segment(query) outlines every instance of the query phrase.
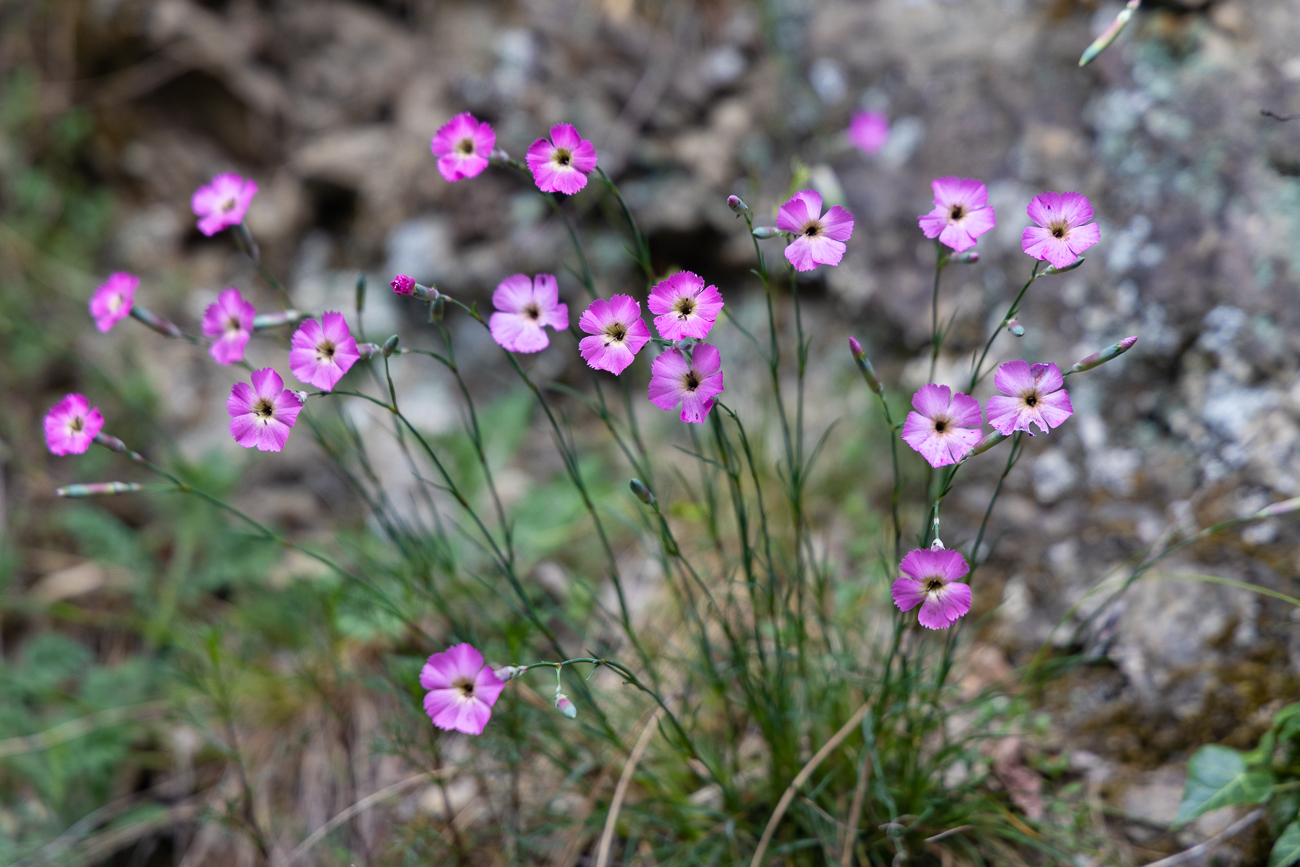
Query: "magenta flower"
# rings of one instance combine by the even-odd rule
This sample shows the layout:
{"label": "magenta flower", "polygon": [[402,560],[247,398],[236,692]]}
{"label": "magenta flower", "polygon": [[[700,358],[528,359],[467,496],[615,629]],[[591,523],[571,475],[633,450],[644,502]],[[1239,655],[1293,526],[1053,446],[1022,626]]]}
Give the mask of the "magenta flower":
{"label": "magenta flower", "polygon": [[852,236],[854,220],[851,214],[842,207],[832,206],[824,216],[821,211],[823,202],[821,195],[813,191],[806,190],[798,192],[778,210],[777,229],[799,236],[784,249],[787,260],[799,271],[812,271],[820,264],[839,265],[846,250],[845,242]]}
{"label": "magenta flower", "polygon": [[198,228],[204,236],[212,236],[224,229],[241,223],[258,189],[257,183],[234,173],[223,173],[214,177],[210,183],[199,188],[193,194],[191,204],[193,213],[199,217]]}
{"label": "magenta flower", "polygon": [[525,274],[515,274],[502,281],[493,293],[493,304],[497,311],[490,316],[489,325],[492,338],[506,350],[521,353],[536,353],[549,346],[549,338],[544,329],[547,325],[558,330],[568,329],[568,305],[559,302],[557,279],[551,274],[537,274],[531,281]]}
{"label": "magenta flower", "polygon": [[582,339],[579,344],[581,355],[592,368],[619,374],[630,365],[639,351],[650,339],[650,333],[641,318],[640,305],[630,295],[616,294],[607,301],[600,299],[594,300],[580,318],[579,327],[590,336]]}
{"label": "magenta flower", "polygon": [[874,154],[881,150],[889,136],[889,123],[886,115],[878,112],[859,112],[852,114],[847,133],[850,143],[867,154]]}
{"label": "magenta flower", "polygon": [[301,381],[315,386],[325,391],[330,391],[360,357],[355,339],[351,336],[343,315],[337,312],[325,312],[319,321],[312,319],[305,320],[292,337],[289,360],[292,372]]}
{"label": "magenta flower", "polygon": [[428,692],[424,699],[424,708],[435,726],[444,730],[453,730],[472,735],[480,735],[491,716],[491,709],[504,688],[504,684],[485,663],[483,655],[469,643],[459,643],[442,652],[431,655],[420,672],[420,683]]}
{"label": "magenta flower", "polygon": [[891,590],[893,600],[900,610],[908,611],[920,604],[919,621],[922,626],[931,629],[946,629],[969,611],[972,598],[970,586],[956,581],[970,571],[964,558],[958,551],[942,549],[935,550],[918,549],[910,552],[903,558],[900,569],[904,574],[894,581]]}
{"label": "magenta flower", "polygon": [[1078,192],[1057,193],[1048,191],[1035,197],[1027,207],[1027,215],[1039,225],[1025,228],[1022,237],[1022,250],[1036,259],[1048,261],[1055,268],[1062,269],[1076,261],[1080,254],[1100,240],[1100,230],[1098,224],[1089,222],[1093,217],[1093,209],[1088,199]]}
{"label": "magenta flower", "polygon": [[489,157],[495,145],[496,138],[492,127],[486,122],[480,122],[469,113],[462,113],[454,117],[441,127],[431,139],[431,152],[438,157],[437,164],[438,170],[447,181],[453,182],[479,175],[489,164]]}
{"label": "magenta flower", "polygon": [[44,429],[47,446],[51,453],[57,455],[80,454],[85,453],[102,428],[104,420],[98,407],[90,407],[87,399],[82,394],[74,393],[67,395],[48,411],[44,419]]}
{"label": "magenta flower", "polygon": [[97,288],[89,303],[89,312],[95,320],[97,329],[102,333],[107,333],[119,321],[129,315],[133,302],[134,294],[139,282],[139,278],[131,274],[123,272],[115,272],[101,285]]}
{"label": "magenta flower", "polygon": [[1001,364],[995,374],[995,385],[1002,394],[991,396],[986,405],[988,421],[1000,434],[1008,435],[1017,430],[1033,434],[1030,425],[1035,423],[1043,433],[1064,423],[1074,413],[1068,394],[1063,388],[1063,377],[1054,363],[1030,365],[1019,359]]}
{"label": "magenta flower", "polygon": [[400,274],[393,278],[390,285],[395,294],[412,295],[415,291],[416,282],[411,276]]}
{"label": "magenta flower", "polygon": [[210,354],[218,364],[227,365],[243,360],[245,348],[250,338],[256,311],[253,305],[243,299],[241,294],[236,288],[227,288],[218,296],[218,300],[206,308],[202,322],[202,330],[204,335],[215,339],[210,348]]}
{"label": "magenta flower", "polygon": [[673,348],[662,353],[653,361],[648,392],[650,401],[659,408],[671,411],[681,402],[681,421],[701,424],[713,407],[713,397],[724,390],[720,354],[716,347],[702,343],[694,346],[689,360],[683,351]]}
{"label": "magenta flower", "polygon": [[534,176],[537,187],[544,192],[560,192],[571,195],[581,190],[587,184],[587,175],[593,171],[597,164],[597,154],[591,142],[581,138],[572,125],[560,124],[551,127],[551,139],[538,138],[529,148],[526,155],[526,161]]}
{"label": "magenta flower", "polygon": [[661,337],[670,340],[679,340],[685,338],[703,339],[707,336],[724,305],[723,300],[716,286],[705,286],[704,279],[689,271],[680,271],[653,286],[647,302],[650,311],[656,314],[655,323]]}
{"label": "magenta flower", "polygon": [[275,452],[281,451],[304,404],[294,392],[284,389],[281,377],[271,367],[252,372],[252,386],[244,382],[235,383],[227,400],[227,409],[231,417],[230,431],[236,442],[243,447]]}
{"label": "magenta flower", "polygon": [[927,384],[914,394],[912,403],[915,410],[908,414],[902,433],[903,440],[936,468],[958,462],[981,438],[982,417],[978,401],[963,393],[952,394],[948,386]]}
{"label": "magenta flower", "polygon": [[935,179],[932,183],[934,208],[931,213],[918,217],[920,227],[927,238],[935,238],[956,252],[960,253],[974,246],[978,238],[996,226],[995,210],[987,204],[988,194],[985,185],[977,180],[949,176]]}

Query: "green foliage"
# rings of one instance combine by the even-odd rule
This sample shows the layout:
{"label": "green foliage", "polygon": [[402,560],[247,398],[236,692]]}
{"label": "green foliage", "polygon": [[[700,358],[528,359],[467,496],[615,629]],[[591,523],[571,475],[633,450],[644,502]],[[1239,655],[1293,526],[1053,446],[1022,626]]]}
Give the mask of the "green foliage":
{"label": "green foliage", "polygon": [[1290,867],[1300,861],[1300,821],[1293,821],[1284,830],[1274,845],[1269,857],[1268,867]]}
{"label": "green foliage", "polygon": [[1188,763],[1188,777],[1183,798],[1174,821],[1175,827],[1183,825],[1208,811],[1222,807],[1240,804],[1257,804],[1267,799],[1274,783],[1273,775],[1267,770],[1249,768],[1242,753],[1220,745],[1209,745],[1197,751]]}

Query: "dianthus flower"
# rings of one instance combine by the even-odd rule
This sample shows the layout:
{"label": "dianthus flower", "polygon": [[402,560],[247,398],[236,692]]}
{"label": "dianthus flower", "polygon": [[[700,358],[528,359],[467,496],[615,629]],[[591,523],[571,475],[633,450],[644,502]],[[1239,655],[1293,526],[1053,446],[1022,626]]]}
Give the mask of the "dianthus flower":
{"label": "dianthus flower", "polygon": [[571,195],[581,190],[587,184],[587,175],[594,170],[597,164],[597,154],[591,142],[581,138],[572,125],[559,123],[551,128],[551,139],[539,138],[529,148],[526,155],[526,161],[534,176],[537,187],[544,192],[560,192]]}
{"label": "dianthus flower", "polygon": [[393,278],[390,285],[395,294],[410,295],[414,294],[416,282],[411,276],[400,274]]}
{"label": "dianthus flower", "polygon": [[244,382],[235,383],[227,400],[227,409],[231,417],[230,431],[236,442],[243,447],[275,452],[281,451],[304,404],[294,392],[284,389],[281,377],[271,367],[252,372],[252,386]]}
{"label": "dianthus flower", "polygon": [[1073,410],[1068,394],[1063,388],[1063,377],[1054,363],[1030,365],[1023,360],[1013,360],[1000,365],[995,374],[994,383],[1001,394],[990,397],[986,405],[988,421],[1000,434],[1008,435],[1015,431],[1023,431],[1034,435],[1029,425],[1036,424],[1043,433],[1060,425],[1072,415]]}
{"label": "dianthus flower", "polygon": [[919,622],[924,627],[937,630],[947,628],[969,611],[972,597],[970,585],[956,581],[970,571],[964,557],[957,551],[940,548],[936,550],[918,549],[910,552],[901,560],[900,569],[904,574],[893,582],[891,594],[896,605],[904,612],[920,605]]}
{"label": "dianthus flower", "polygon": [[210,355],[218,364],[227,365],[243,360],[245,348],[250,338],[256,312],[254,306],[243,299],[241,294],[236,288],[228,288],[218,295],[218,300],[206,308],[202,322],[202,330],[204,335],[215,339],[210,348]]}
{"label": "dianthus flower", "polygon": [[97,288],[89,303],[89,311],[94,318],[97,329],[102,333],[106,333],[119,321],[129,315],[133,302],[134,294],[139,282],[139,278],[131,274],[123,272],[115,272],[101,285]]}
{"label": "dianthus flower", "polygon": [[797,271],[812,271],[820,264],[839,265],[846,250],[845,242],[852,236],[854,220],[851,214],[841,206],[833,206],[823,216],[822,211],[823,198],[817,192],[806,190],[795,193],[778,211],[777,224],[778,229],[796,234],[797,238],[785,248],[785,256]]}
{"label": "dianthus flower", "polygon": [[579,344],[581,355],[592,368],[619,374],[630,365],[639,351],[650,339],[649,330],[642,320],[640,306],[630,295],[615,294],[607,301],[596,298],[580,317],[579,328],[590,336],[582,339]]}
{"label": "dianthus flower", "polygon": [[200,232],[206,236],[212,236],[224,229],[241,223],[258,189],[257,183],[234,173],[223,173],[214,177],[210,183],[199,188],[193,194],[191,204],[193,213],[200,218],[197,224]]}
{"label": "dianthus flower", "polygon": [[525,274],[515,274],[502,281],[494,292],[492,301],[497,311],[489,319],[490,332],[494,340],[506,350],[521,353],[536,353],[549,346],[549,338],[544,329],[547,325],[558,330],[567,329],[569,322],[567,305],[558,301],[558,280],[551,274],[537,274],[531,281]]}
{"label": "dianthus flower", "polygon": [[847,132],[847,136],[851,144],[868,154],[874,154],[881,150],[889,136],[889,123],[886,115],[878,112],[859,112],[852,115]]}
{"label": "dianthus flower", "polygon": [[82,454],[87,451],[91,443],[103,427],[104,420],[98,407],[90,407],[87,399],[81,394],[74,393],[67,395],[48,411],[44,419],[44,430],[47,447],[54,455]]}
{"label": "dianthus flower", "polygon": [[716,347],[702,343],[694,346],[690,359],[679,349],[670,349],[660,354],[653,362],[648,392],[650,401],[659,408],[671,411],[681,402],[682,408],[680,417],[683,422],[702,423],[713,407],[713,397],[724,390],[720,353]]}
{"label": "dianthus flower", "polygon": [[325,312],[319,321],[312,319],[305,320],[292,337],[289,359],[291,370],[298,379],[329,392],[360,357],[356,342],[351,335],[343,315],[337,312]]}
{"label": "dianthus flower", "polygon": [[909,413],[902,430],[902,439],[936,468],[956,463],[981,439],[982,418],[978,401],[962,393],[953,394],[948,386],[926,384],[913,396],[914,411]]}
{"label": "dianthus flower", "polygon": [[438,157],[437,164],[438,170],[447,181],[452,182],[475,177],[489,165],[489,157],[495,145],[496,138],[492,127],[486,122],[480,122],[469,113],[463,113],[454,117],[441,127],[431,139],[431,152]]}
{"label": "dianthus flower", "polygon": [[958,253],[975,246],[978,238],[996,226],[995,210],[987,204],[988,192],[984,184],[977,180],[949,176],[935,179],[932,183],[934,210],[918,218],[919,225],[927,238],[936,239]]}
{"label": "dianthus flower", "polygon": [[444,730],[453,730],[472,735],[480,735],[491,716],[491,710],[505,685],[485,663],[483,655],[469,643],[462,643],[430,656],[420,672],[420,683],[428,692],[423,701],[424,708],[435,726]]}
{"label": "dianthus flower", "polygon": [[1036,259],[1048,261],[1054,268],[1061,269],[1075,262],[1080,254],[1100,240],[1100,230],[1098,224],[1089,222],[1093,217],[1093,209],[1088,199],[1078,192],[1057,193],[1048,191],[1035,197],[1027,207],[1027,215],[1039,225],[1025,228],[1022,237],[1022,250]]}
{"label": "dianthus flower", "polygon": [[704,279],[689,271],[679,271],[654,286],[648,298],[647,304],[651,312],[657,314],[654,321],[661,336],[669,340],[679,340],[685,338],[703,339],[707,336],[724,305],[723,300],[716,286],[706,285]]}

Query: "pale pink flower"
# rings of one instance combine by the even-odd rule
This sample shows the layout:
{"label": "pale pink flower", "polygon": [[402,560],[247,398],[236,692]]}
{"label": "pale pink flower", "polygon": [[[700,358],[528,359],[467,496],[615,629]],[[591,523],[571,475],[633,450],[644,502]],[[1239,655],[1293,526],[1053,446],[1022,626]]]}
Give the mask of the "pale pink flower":
{"label": "pale pink flower", "polygon": [[1039,225],[1025,228],[1022,237],[1022,250],[1036,259],[1048,261],[1055,268],[1062,269],[1076,261],[1081,253],[1101,240],[1099,225],[1090,222],[1093,218],[1093,209],[1088,199],[1078,192],[1057,193],[1047,192],[1034,197],[1027,207],[1027,215]]}
{"label": "pale pink flower", "polygon": [[581,190],[587,184],[587,177],[597,166],[597,154],[591,142],[581,138],[572,125],[559,123],[551,128],[551,139],[539,138],[529,148],[526,155],[526,161],[534,176],[537,187],[544,192],[560,192],[571,195]]}
{"label": "pale pink flower", "polygon": [[683,351],[674,348],[661,353],[652,364],[648,393],[650,401],[659,408],[671,411],[680,403],[682,407],[680,418],[683,422],[702,423],[713,407],[713,397],[724,390],[720,354],[716,347],[702,343],[694,346],[689,360]]}
{"label": "pale pink flower", "polygon": [[435,726],[444,730],[453,730],[472,735],[480,735],[491,716],[491,711],[505,685],[485,663],[483,655],[469,643],[459,643],[442,652],[431,655],[420,672],[420,684],[428,692],[423,701],[424,708]]}
{"label": "pale pink flower", "polygon": [[200,187],[193,193],[191,204],[193,213],[200,218],[197,225],[202,235],[212,236],[224,229],[241,223],[258,189],[257,183],[234,173],[223,173],[214,177],[209,184]]}
{"label": "pale pink flower", "polygon": [[87,451],[91,443],[103,427],[104,420],[98,407],[90,407],[87,399],[81,394],[74,393],[67,395],[48,411],[44,419],[44,432],[48,449],[55,455],[82,454]]}
{"label": "pale pink flower", "polygon": [[275,452],[281,451],[303,405],[300,399],[291,391],[284,389],[281,377],[271,367],[252,372],[252,386],[244,382],[235,383],[227,400],[227,409],[231,417],[230,431],[236,442],[243,447]]}
{"label": "pale pink flower", "polygon": [[778,209],[777,226],[782,231],[794,233],[798,237],[784,249],[786,258],[797,271],[812,271],[820,264],[839,265],[846,250],[845,242],[851,237],[855,220],[848,211],[839,206],[833,206],[823,216],[822,211],[823,198],[816,191],[805,190],[796,193]]}
{"label": "pale pink flower", "polygon": [[1031,365],[1021,360],[1013,360],[1000,365],[995,374],[994,382],[1001,394],[990,397],[986,405],[988,421],[1000,434],[1008,435],[1015,431],[1023,431],[1034,435],[1029,425],[1036,424],[1043,433],[1064,423],[1074,413],[1068,394],[1063,388],[1063,377],[1054,363]]}
{"label": "pale pink flower", "polygon": [[920,604],[919,621],[922,626],[931,629],[946,629],[969,611],[972,598],[970,585],[956,581],[970,571],[964,558],[958,551],[945,549],[932,550],[918,549],[908,553],[901,562],[900,569],[904,574],[894,581],[891,590],[893,600],[900,610],[908,611]]}
{"label": "pale pink flower", "polygon": [[880,151],[889,138],[889,121],[885,114],[877,112],[865,112],[859,111],[852,115],[847,133],[850,143],[867,154],[874,154]]}
{"label": "pale pink flower", "polygon": [[996,227],[995,210],[987,204],[988,194],[985,185],[978,180],[948,176],[935,179],[932,183],[934,210],[917,218],[926,238],[935,238],[958,253],[973,247],[979,237]]}
{"label": "pale pink flower", "polygon": [[651,312],[656,314],[655,324],[662,338],[675,341],[686,338],[702,339],[707,336],[724,305],[723,300],[716,286],[706,285],[704,279],[689,271],[679,271],[654,286],[648,298],[647,304]]}
{"label": "pale pink flower", "polygon": [[243,299],[241,294],[236,288],[228,288],[218,295],[218,301],[206,307],[202,322],[202,330],[204,335],[215,339],[209,350],[213,359],[223,366],[243,360],[245,348],[250,338],[256,312],[254,306]]}
{"label": "pale pink flower", "polygon": [[489,319],[490,332],[494,340],[506,350],[521,353],[536,353],[549,346],[549,337],[544,330],[546,326],[559,330],[567,329],[569,322],[567,305],[559,301],[557,279],[551,274],[537,274],[531,281],[525,274],[515,274],[503,280],[494,292],[492,301],[496,311]]}
{"label": "pale pink flower", "polygon": [[360,357],[356,342],[351,335],[343,315],[337,312],[325,312],[319,321],[312,319],[305,320],[292,337],[289,360],[292,372],[301,381],[315,386],[325,391],[330,391]]}
{"label": "pale pink flower", "polygon": [[496,138],[492,127],[486,122],[480,122],[469,113],[463,113],[454,117],[442,126],[431,139],[431,152],[438,157],[437,164],[438,170],[447,181],[452,182],[475,177],[489,165],[489,157],[495,145]]}
{"label": "pale pink flower", "polygon": [[978,401],[962,393],[953,394],[948,386],[926,384],[913,396],[914,411],[909,413],[902,430],[902,439],[936,468],[958,462],[981,438],[982,417]]}
{"label": "pale pink flower", "polygon": [[642,320],[640,306],[630,295],[615,294],[607,301],[596,298],[580,317],[579,328],[590,336],[582,339],[579,344],[581,355],[592,368],[619,374],[630,365],[639,351],[650,339],[649,330]]}
{"label": "pale pink flower", "polygon": [[412,295],[415,291],[416,282],[411,276],[400,274],[393,278],[390,285],[395,294]]}
{"label": "pale pink flower", "polygon": [[133,304],[134,294],[139,282],[139,278],[131,274],[123,272],[115,272],[101,285],[97,288],[89,303],[89,312],[95,320],[96,327],[102,333],[106,333],[119,321],[129,315]]}

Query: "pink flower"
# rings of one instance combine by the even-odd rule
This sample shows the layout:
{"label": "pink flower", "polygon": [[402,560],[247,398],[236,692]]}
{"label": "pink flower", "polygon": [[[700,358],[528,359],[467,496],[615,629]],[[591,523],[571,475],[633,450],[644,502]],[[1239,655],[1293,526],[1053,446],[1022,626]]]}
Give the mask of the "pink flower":
{"label": "pink flower", "polygon": [[230,431],[236,442],[243,447],[276,452],[281,451],[302,407],[302,401],[291,391],[284,389],[281,377],[271,367],[252,372],[252,386],[244,382],[235,383],[227,400],[227,408],[231,418]]}
{"label": "pink flower", "polygon": [[292,337],[289,360],[292,372],[301,381],[315,386],[325,391],[330,391],[360,357],[355,340],[351,335],[343,315],[337,312],[325,312],[319,321],[312,319],[305,320]]}
{"label": "pink flower", "polygon": [[119,321],[129,315],[133,302],[134,294],[139,282],[139,278],[131,274],[123,272],[115,272],[101,285],[97,288],[89,303],[89,312],[95,320],[96,326],[101,333],[106,333]]}
{"label": "pink flower", "polygon": [[581,355],[592,368],[619,374],[630,365],[639,351],[650,339],[650,333],[641,318],[640,306],[630,295],[616,294],[607,301],[600,299],[594,300],[580,318],[579,327],[590,336],[582,339],[579,344]]}
{"label": "pink flower", "polygon": [[701,424],[713,407],[713,397],[724,390],[720,354],[716,347],[702,343],[694,346],[690,359],[679,349],[669,349],[658,356],[652,364],[648,393],[650,401],[659,408],[670,411],[682,403],[681,421]]}
{"label": "pink flower", "polygon": [[949,176],[935,179],[932,183],[934,210],[917,218],[926,238],[935,238],[958,253],[973,247],[979,237],[996,227],[995,210],[987,205],[988,194],[985,185],[977,180]]}
{"label": "pink flower", "polygon": [[946,629],[969,611],[972,597],[969,585],[955,581],[969,572],[969,566],[959,551],[943,549],[934,550],[918,549],[909,552],[903,559],[899,569],[905,574],[894,581],[891,592],[895,603],[901,611],[908,611],[920,604],[919,621],[924,628]]}
{"label": "pink flower", "polygon": [[1057,193],[1048,191],[1035,197],[1027,207],[1027,215],[1040,225],[1025,228],[1022,237],[1022,248],[1026,254],[1040,260],[1046,260],[1055,268],[1062,269],[1076,261],[1079,255],[1100,240],[1099,225],[1089,222],[1093,217],[1093,209],[1088,199],[1078,192]]}
{"label": "pink flower", "polygon": [[552,127],[550,140],[539,138],[529,148],[526,155],[526,161],[534,176],[537,187],[544,192],[560,192],[571,195],[581,190],[587,184],[587,175],[594,170],[597,164],[596,150],[590,141],[580,138],[574,127],[568,124],[559,124]]}
{"label": "pink flower", "polygon": [[243,360],[245,348],[250,338],[256,311],[253,305],[243,299],[241,294],[236,288],[227,288],[218,296],[218,300],[206,308],[202,322],[202,330],[204,335],[215,339],[210,348],[210,354],[220,365],[228,365]]}
{"label": "pink flower", "polygon": [[661,337],[670,340],[679,340],[685,338],[703,339],[707,336],[724,304],[723,300],[716,286],[710,285],[706,287],[703,278],[689,271],[680,271],[653,286],[647,302],[650,311],[656,314],[655,323]]}
{"label": "pink flower", "polygon": [[1030,365],[1019,359],[1001,364],[995,374],[995,385],[1002,394],[991,396],[986,406],[989,423],[1001,434],[1008,435],[1017,430],[1033,434],[1029,425],[1036,424],[1043,433],[1064,423],[1074,412],[1068,394],[1063,388],[1063,377],[1054,363]]}
{"label": "pink flower", "polygon": [[224,229],[241,223],[258,189],[257,184],[234,173],[223,173],[214,177],[210,183],[197,189],[193,195],[191,203],[193,213],[199,217],[198,228],[204,236],[212,236]]}
{"label": "pink flower", "polygon": [[81,394],[74,393],[67,395],[48,411],[44,419],[45,439],[50,452],[56,455],[80,454],[85,453],[102,428],[104,422],[100,409],[90,407],[87,399]]}
{"label": "pink flower", "polygon": [[820,264],[839,265],[846,250],[845,242],[852,236],[854,220],[851,214],[842,207],[834,206],[822,216],[822,198],[817,192],[805,190],[794,194],[792,198],[779,208],[777,226],[780,230],[794,233],[799,236],[785,248],[785,256],[797,271],[811,271]]}
{"label": "pink flower", "polygon": [[454,117],[441,127],[431,139],[431,151],[438,158],[437,163],[438,170],[447,181],[452,182],[475,177],[487,167],[496,139],[493,129],[487,122],[479,122],[470,113],[463,113]]}
{"label": "pink flower", "polygon": [[410,295],[414,294],[416,282],[412,277],[403,274],[399,274],[391,281],[390,285],[395,294]]}
{"label": "pink flower", "polygon": [[491,715],[491,711],[505,685],[484,662],[484,656],[468,643],[459,643],[442,652],[431,655],[420,672],[420,683],[428,692],[423,701],[425,710],[436,727],[445,730],[453,730],[472,735],[480,735]]}
{"label": "pink flower", "polygon": [[852,114],[847,133],[850,143],[867,154],[874,154],[881,150],[889,136],[889,123],[886,115],[878,112],[859,112]]}
{"label": "pink flower", "polygon": [[902,439],[936,468],[958,462],[981,438],[982,417],[978,401],[962,393],[952,394],[948,386],[926,384],[915,394],[912,401],[915,411],[909,413],[902,430]]}
{"label": "pink flower", "polygon": [[558,280],[551,274],[537,274],[531,281],[525,274],[515,274],[502,281],[493,294],[493,304],[497,311],[490,316],[489,325],[492,338],[507,351],[523,353],[537,353],[549,345],[549,339],[544,329],[547,325],[558,330],[567,329],[569,322],[567,305],[558,301]]}

